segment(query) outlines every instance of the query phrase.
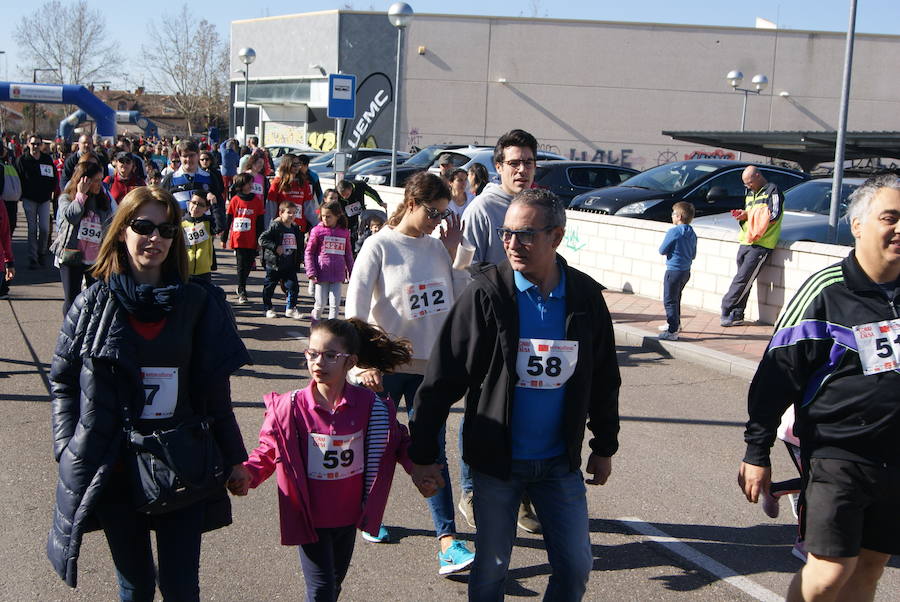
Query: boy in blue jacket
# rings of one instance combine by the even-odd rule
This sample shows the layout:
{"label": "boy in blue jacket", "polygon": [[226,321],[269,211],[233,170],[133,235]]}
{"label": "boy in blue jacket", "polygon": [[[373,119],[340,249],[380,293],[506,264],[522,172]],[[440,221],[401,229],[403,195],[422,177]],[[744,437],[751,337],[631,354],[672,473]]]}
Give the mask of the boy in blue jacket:
{"label": "boy in blue jacket", "polygon": [[666,271],[664,277],[663,301],[667,319],[667,324],[660,326],[659,339],[677,341],[680,329],[681,299],[683,289],[689,280],[692,261],[696,256],[697,239],[694,231],[690,224],[695,214],[694,206],[687,202],[678,202],[673,206],[672,219],[674,227],[668,230],[658,252],[666,257]]}

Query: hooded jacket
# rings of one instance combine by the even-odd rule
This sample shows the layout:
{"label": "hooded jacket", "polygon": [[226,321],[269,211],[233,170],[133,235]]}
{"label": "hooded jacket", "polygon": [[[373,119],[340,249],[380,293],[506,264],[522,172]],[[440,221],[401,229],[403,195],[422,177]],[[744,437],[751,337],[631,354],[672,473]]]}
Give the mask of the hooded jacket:
{"label": "hooded jacket", "polygon": [[[93,512],[115,464],[125,450],[120,399],[127,398],[136,421],[145,401],[140,376],[140,367],[134,362],[136,342],[128,324],[128,315],[104,281],[99,281],[77,296],[64,321],[57,342],[51,367],[53,449],[59,468],[55,508],[47,545],[48,558],[59,576],[71,587],[77,586],[77,564],[83,533],[98,528]],[[211,416],[213,433],[226,465],[240,464],[247,458],[242,437],[231,407],[229,376],[240,367],[252,361],[238,334],[235,322],[222,290],[212,285],[193,280],[185,285],[183,303],[197,303],[203,307],[194,332],[194,351],[189,377],[190,397],[196,413]],[[221,493],[208,499],[203,530],[207,531],[231,524],[230,502],[223,486]]]}
{"label": "hooded jacket", "polygon": [[[309,493],[306,473],[308,432],[303,421],[295,419],[293,411],[293,392],[278,394],[273,392],[264,396],[266,413],[259,437],[259,444],[245,464],[251,474],[251,487],[256,488],[274,472],[277,478],[281,539],[282,545],[302,545],[318,541],[310,510]],[[356,527],[368,533],[377,534],[380,527],[392,483],[396,463],[401,463],[407,472],[411,472],[412,466],[406,454],[409,438],[406,429],[396,421],[396,412],[393,403],[387,402],[390,430],[378,473],[362,507]],[[343,396],[356,402],[372,405],[375,395],[366,389],[346,383]]]}
{"label": "hooded jacket", "polygon": [[465,225],[463,236],[466,243],[476,249],[472,262],[476,264],[484,262],[495,264],[501,264],[507,261],[506,254],[501,241],[495,232],[496,228],[502,226],[504,219],[512,198],[498,183],[488,183],[480,195],[474,198],[463,213],[462,220]]}
{"label": "hooded jacket", "polygon": [[[510,476],[512,458],[511,429],[512,401],[517,380],[516,363],[519,344],[519,314],[512,267],[506,262],[499,265],[484,265],[475,271],[472,282],[456,301],[433,348],[422,384],[416,396],[410,425],[412,438],[409,454],[414,463],[426,465],[434,463],[438,457],[438,434],[455,402],[465,397],[465,428],[463,432],[463,459],[476,470],[503,480]],[[612,321],[601,292],[603,287],[584,273],[569,267],[558,254],[557,260],[566,277],[566,339],[580,342],[575,370],[565,385],[563,433],[570,469],[577,470],[581,465],[585,423],[593,435],[589,442],[592,452],[601,457],[611,457],[618,449],[618,393],[621,382],[617,361]]]}

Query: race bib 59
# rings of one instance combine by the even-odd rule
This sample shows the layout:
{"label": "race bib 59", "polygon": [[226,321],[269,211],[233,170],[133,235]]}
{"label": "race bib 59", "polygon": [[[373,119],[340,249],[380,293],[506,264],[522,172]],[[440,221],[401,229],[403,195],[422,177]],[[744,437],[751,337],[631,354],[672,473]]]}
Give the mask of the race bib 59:
{"label": "race bib 59", "polygon": [[362,430],[349,435],[332,435],[316,433],[309,433],[308,440],[307,473],[308,478],[316,480],[340,480],[362,473],[364,457],[364,434]]}

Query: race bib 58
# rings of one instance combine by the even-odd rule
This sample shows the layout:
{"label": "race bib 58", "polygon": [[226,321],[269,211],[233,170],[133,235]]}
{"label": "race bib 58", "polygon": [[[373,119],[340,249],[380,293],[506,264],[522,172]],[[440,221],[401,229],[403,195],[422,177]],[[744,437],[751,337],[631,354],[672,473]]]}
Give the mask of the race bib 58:
{"label": "race bib 58", "polygon": [[537,389],[556,389],[563,386],[572,375],[577,364],[579,343],[577,341],[533,339],[521,338],[519,342],[517,357],[517,365],[518,387]]}

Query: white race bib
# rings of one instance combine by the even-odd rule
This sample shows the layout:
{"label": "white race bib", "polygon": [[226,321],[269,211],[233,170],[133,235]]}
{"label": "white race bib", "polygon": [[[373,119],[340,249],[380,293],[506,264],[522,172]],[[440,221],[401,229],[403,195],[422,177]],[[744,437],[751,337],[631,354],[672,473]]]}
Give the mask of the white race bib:
{"label": "white race bib", "polygon": [[251,193],[258,196],[263,196],[263,187],[261,183],[254,181],[251,185]]}
{"label": "white race bib", "polygon": [[355,216],[361,213],[363,209],[362,204],[357,201],[346,206],[344,209],[345,214],[349,217]]}
{"label": "white race bib", "polygon": [[141,371],[141,378],[146,400],[140,419],[163,419],[173,417],[178,397],[178,367],[143,367]]}
{"label": "white race bib", "polygon": [[52,165],[40,164],[40,172],[41,176],[46,177],[55,177],[54,171],[56,171]]}
{"label": "white race bib", "polygon": [[284,233],[282,240],[282,246],[284,252],[289,252],[297,250],[297,245],[296,236],[292,233]]}
{"label": "white race bib", "polygon": [[900,365],[900,318],[889,320],[859,325],[853,327],[854,336],[856,341],[859,355],[865,375],[870,375],[899,369]]}
{"label": "white race bib", "polygon": [[316,433],[309,433],[308,440],[307,475],[310,479],[319,480],[338,480],[348,478],[363,472],[364,450],[364,434],[361,430],[353,434],[341,436]]}
{"label": "white race bib", "polygon": [[404,288],[405,293],[404,298],[409,319],[418,319],[433,314],[449,311],[453,302],[446,282],[443,278],[421,282],[408,285]]}
{"label": "white race bib", "polygon": [[94,215],[82,217],[79,224],[77,238],[83,241],[100,245],[102,236],[102,229],[101,222],[98,216]]}
{"label": "white race bib", "polygon": [[251,218],[247,217],[234,217],[232,229],[236,232],[247,232],[251,230]]}
{"label": "white race bib", "polygon": [[183,228],[187,245],[192,246],[199,244],[209,239],[209,234],[205,227],[205,224],[201,223],[195,223]]}
{"label": "white race bib", "polygon": [[325,254],[345,255],[346,241],[345,237],[328,236],[324,236],[322,249]]}
{"label": "white race bib", "polygon": [[519,342],[517,357],[517,374],[519,379],[516,386],[524,388],[539,389],[556,389],[562,387],[572,375],[577,364],[579,343],[577,341],[533,339],[521,338]]}

